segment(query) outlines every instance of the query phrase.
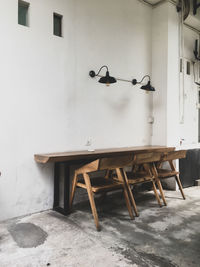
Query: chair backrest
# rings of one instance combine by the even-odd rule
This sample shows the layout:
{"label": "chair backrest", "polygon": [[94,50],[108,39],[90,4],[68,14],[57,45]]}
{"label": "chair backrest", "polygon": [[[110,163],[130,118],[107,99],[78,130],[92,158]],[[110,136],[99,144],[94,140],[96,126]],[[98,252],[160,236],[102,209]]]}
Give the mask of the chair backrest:
{"label": "chair backrest", "polygon": [[122,167],[132,166],[134,157],[133,154],[129,154],[129,155],[114,157],[108,158],[104,158],[100,159],[99,164],[99,170],[109,169],[124,168]]}
{"label": "chair backrest", "polygon": [[136,154],[134,155],[134,159],[133,164],[141,164],[156,162],[160,161],[163,155],[163,153],[161,152],[149,152],[151,153],[146,153]]}
{"label": "chair backrest", "polygon": [[76,175],[77,174],[81,174],[86,173],[93,172],[98,170],[99,163],[99,159],[94,161],[93,161],[82,166],[75,170]]}
{"label": "chair backrest", "polygon": [[117,156],[108,158],[104,158],[93,161],[92,162],[87,164],[76,170],[76,173],[87,173],[97,171],[99,170],[114,169],[132,166],[134,165],[141,164],[156,162],[161,161],[165,158],[165,160],[170,160],[166,157],[172,158],[171,157],[175,155],[175,158],[179,158],[184,157],[182,151],[181,156],[180,154],[174,152],[181,152],[179,151],[172,151],[163,156],[163,152],[159,152],[155,151],[157,152],[140,153],[136,154],[130,154],[122,156]]}
{"label": "chair backrest", "polygon": [[77,173],[75,174],[87,173],[96,171],[101,170],[111,169],[122,168],[126,166],[132,166],[133,162],[133,156],[132,154],[128,154],[130,155],[112,157],[108,158],[104,158],[96,160],[82,166],[75,171]]}
{"label": "chair backrest", "polygon": [[185,158],[186,156],[186,154],[187,150],[177,150],[179,151],[174,151],[166,153],[164,153],[164,155],[162,159],[162,161],[168,161],[178,159]]}

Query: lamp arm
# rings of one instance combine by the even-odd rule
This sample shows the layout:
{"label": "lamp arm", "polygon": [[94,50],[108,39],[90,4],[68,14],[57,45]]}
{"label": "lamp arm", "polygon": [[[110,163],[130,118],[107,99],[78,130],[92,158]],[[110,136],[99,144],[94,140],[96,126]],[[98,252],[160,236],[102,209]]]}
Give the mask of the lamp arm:
{"label": "lamp arm", "polygon": [[[120,81],[132,83],[132,81],[130,80],[119,78],[114,78],[118,81]],[[95,76],[101,77],[105,77],[102,75],[96,74]]]}
{"label": "lamp arm", "polygon": [[108,72],[108,67],[105,65],[101,67],[96,75],[97,76],[98,76],[102,69],[105,68],[106,68]]}
{"label": "lamp arm", "polygon": [[139,84],[141,84],[146,77],[148,77],[150,82],[151,80],[151,79],[149,75],[145,75],[140,82],[136,82]]}
{"label": "lamp arm", "polygon": [[132,83],[132,81],[130,80],[118,78],[116,78],[116,80],[126,82]]}

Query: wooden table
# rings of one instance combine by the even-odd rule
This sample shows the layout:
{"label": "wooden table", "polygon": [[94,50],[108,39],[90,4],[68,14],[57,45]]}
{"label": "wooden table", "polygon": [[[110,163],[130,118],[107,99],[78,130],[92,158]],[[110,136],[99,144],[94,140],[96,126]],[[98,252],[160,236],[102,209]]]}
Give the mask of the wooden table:
{"label": "wooden table", "polygon": [[[110,157],[126,155],[140,153],[145,153],[154,151],[161,152],[166,152],[174,149],[173,147],[159,146],[137,146],[135,147],[118,148],[106,149],[98,149],[93,152],[85,151],[75,151],[63,152],[44,154],[38,154],[34,155],[35,160],[37,163],[44,164],[51,162],[54,163],[54,200],[53,209],[58,212],[64,215],[68,215],[70,212],[69,207],[70,185],[70,166],[77,164],[83,163],[100,158],[106,157]],[[62,174],[61,167],[64,166],[63,179],[63,185],[61,179]],[[61,199],[61,190],[63,186],[63,195]],[[63,207],[61,206],[60,201],[63,200]]]}

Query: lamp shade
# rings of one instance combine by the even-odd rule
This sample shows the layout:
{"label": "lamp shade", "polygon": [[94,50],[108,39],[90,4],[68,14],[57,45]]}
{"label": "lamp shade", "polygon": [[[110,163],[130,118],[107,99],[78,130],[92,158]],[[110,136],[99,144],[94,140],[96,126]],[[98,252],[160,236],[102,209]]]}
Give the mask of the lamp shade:
{"label": "lamp shade", "polygon": [[118,82],[117,81],[113,76],[112,78],[109,74],[109,71],[107,71],[106,74],[106,76],[104,76],[99,79],[99,83],[107,84],[108,85],[114,83]]}
{"label": "lamp shade", "polygon": [[151,91],[155,91],[155,88],[151,86],[151,84],[149,80],[147,84],[142,86],[141,88],[142,90]]}

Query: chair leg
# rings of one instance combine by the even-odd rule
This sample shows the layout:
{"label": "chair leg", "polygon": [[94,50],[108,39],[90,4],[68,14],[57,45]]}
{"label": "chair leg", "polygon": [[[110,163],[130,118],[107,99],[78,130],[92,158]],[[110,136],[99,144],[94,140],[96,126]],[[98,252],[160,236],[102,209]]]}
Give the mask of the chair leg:
{"label": "chair leg", "polygon": [[155,186],[155,181],[152,181],[154,193],[158,202],[159,206],[162,207],[162,206],[159,195],[157,191],[156,184]]}
{"label": "chair leg", "polygon": [[77,175],[75,171],[74,177],[72,183],[72,187],[70,197],[69,204],[69,208],[71,211],[72,207],[72,206],[74,198],[76,188],[77,180]]}
{"label": "chair leg", "polygon": [[182,185],[180,179],[178,175],[176,175],[175,178],[178,185],[181,193],[184,200],[186,199],[185,194],[184,194]]}
{"label": "chair leg", "polygon": [[162,199],[165,206],[167,206],[167,204],[164,193],[161,183],[159,179],[156,179],[156,182],[158,186],[161,196]]}
{"label": "chair leg", "polygon": [[106,172],[105,177],[106,179],[111,177],[113,170],[109,170],[109,168]]}
{"label": "chair leg", "polygon": [[154,176],[155,180],[155,181],[158,186],[159,192],[160,190],[161,197],[165,206],[167,206],[167,204],[164,193],[160,180],[158,177],[158,173],[156,168],[154,163],[152,166],[152,172]]}
{"label": "chair leg", "polygon": [[129,184],[127,176],[125,171],[123,170],[125,169],[121,169],[122,175],[122,177],[126,186],[127,186],[128,191],[131,202],[132,205],[136,216],[139,217],[139,215],[136,204],[132,191],[130,187],[130,184]]}
{"label": "chair leg", "polygon": [[100,231],[100,227],[99,223],[98,216],[95,203],[94,198],[94,197],[91,186],[89,175],[84,173],[83,175],[87,190],[90,203],[91,208],[95,223],[97,230],[98,231]]}
{"label": "chair leg", "polygon": [[124,184],[124,195],[126,203],[127,208],[131,219],[134,220],[134,217],[131,205],[127,190],[126,189]]}
{"label": "chair leg", "polygon": [[119,181],[123,183],[124,190],[122,191],[124,191],[124,195],[128,211],[131,219],[134,219],[134,217],[130,201],[129,196],[129,194],[125,183],[123,179],[123,176],[120,170],[120,169],[117,168],[116,170],[117,176]]}
{"label": "chair leg", "polygon": [[[184,200],[186,199],[184,194],[182,185],[178,174],[177,176],[176,174],[175,178],[181,192],[182,196]],[[173,171],[176,171],[176,169],[174,164],[172,160],[169,161],[170,166]]]}
{"label": "chair leg", "polygon": [[[109,170],[109,168],[106,172],[105,177],[103,178],[108,179],[110,178],[112,174],[112,170]],[[104,201],[107,196],[107,192],[103,192],[101,195],[100,199],[102,200],[100,201]]]}

